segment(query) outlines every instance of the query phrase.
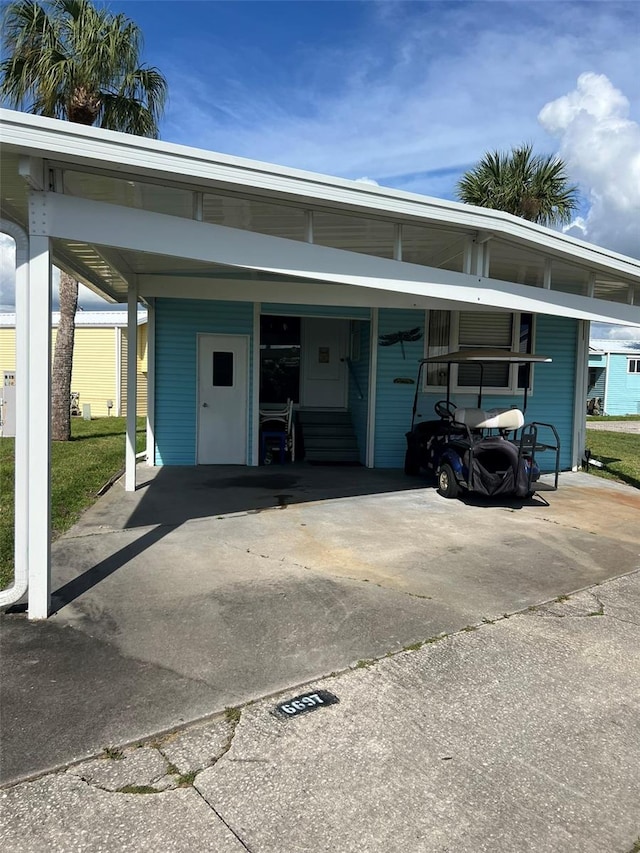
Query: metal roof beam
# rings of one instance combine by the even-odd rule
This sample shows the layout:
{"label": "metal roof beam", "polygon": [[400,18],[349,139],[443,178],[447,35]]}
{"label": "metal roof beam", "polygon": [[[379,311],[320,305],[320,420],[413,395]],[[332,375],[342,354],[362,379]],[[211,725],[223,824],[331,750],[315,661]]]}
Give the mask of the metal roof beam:
{"label": "metal roof beam", "polygon": [[552,314],[586,320],[602,320],[626,324],[640,324],[640,308],[483,277],[433,268],[295,241],[247,231],[51,193],[31,193],[31,233],[41,233],[56,237],[161,255],[176,257],[311,280],[384,290],[513,310]]}

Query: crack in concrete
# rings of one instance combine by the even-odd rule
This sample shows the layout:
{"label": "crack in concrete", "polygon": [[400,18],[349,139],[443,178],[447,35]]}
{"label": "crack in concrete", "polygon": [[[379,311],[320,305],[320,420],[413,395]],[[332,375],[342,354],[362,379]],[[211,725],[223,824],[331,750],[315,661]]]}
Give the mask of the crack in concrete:
{"label": "crack in concrete", "polygon": [[621,618],[621,617],[610,614],[606,614],[608,618],[622,623],[631,625],[635,627],[640,627],[640,622],[634,622],[636,621]]}
{"label": "crack in concrete", "polygon": [[256,853],[248,844],[221,814],[216,808],[198,788],[194,787],[195,791],[202,800],[207,806],[224,825],[235,838],[247,853]]}
{"label": "crack in concrete", "polygon": [[277,557],[270,555],[258,553],[248,548],[242,549],[229,542],[224,543],[227,547],[261,558],[287,564],[292,567],[302,569],[306,571],[315,572],[329,578],[350,581],[356,583],[366,583],[377,588],[413,598],[427,600],[432,600],[432,596],[398,589],[371,580],[367,578],[358,578],[351,576],[333,573],[287,559],[287,557]]}
{"label": "crack in concrete", "polygon": [[562,605],[572,600],[570,596],[561,596],[554,600],[535,605],[529,606],[525,611],[521,611],[523,614],[542,615],[546,618],[548,617],[562,619],[566,618],[579,619],[604,616],[608,616],[604,611],[604,605],[594,593],[589,593],[595,600],[598,609],[583,613],[578,613],[574,612],[562,613],[553,612],[548,609],[556,605]]}
{"label": "crack in concrete", "polygon": [[141,535],[158,530],[168,529],[171,530],[180,528],[183,523],[161,523],[134,527],[114,528],[108,527],[98,530],[89,530],[84,532],[80,531],[72,534],[70,531],[62,534],[54,540],[55,543],[95,537],[107,535],[114,535],[128,533],[140,533]]}
{"label": "crack in concrete", "polygon": [[[161,794],[186,786],[180,782],[181,778],[189,774],[181,774],[164,754],[158,745],[146,744],[136,748],[148,749],[159,754],[166,764],[163,773],[153,777],[147,782],[139,784],[131,782],[117,788],[107,787],[104,783],[100,783],[84,774],[70,773],[68,774],[80,780],[89,786],[107,793],[122,794]],[[161,788],[154,787],[169,775],[175,777],[173,782]],[[104,754],[96,757],[107,760],[118,761],[126,757],[123,753],[116,758],[110,758]],[[78,765],[68,765],[63,772],[69,772],[70,768]],[[96,759],[88,759],[92,761]]]}
{"label": "crack in concrete", "polygon": [[[255,853],[240,835],[222,815],[214,805],[202,792],[195,784],[195,777],[194,780],[193,789],[207,806],[226,827],[248,853]],[[235,736],[237,728],[241,718],[242,711],[239,707],[238,709],[228,709],[227,719],[231,726],[226,746],[224,750],[210,766],[214,766],[228,753],[232,746]]]}
{"label": "crack in concrete", "polygon": [[[177,789],[175,787],[171,787],[163,789],[152,789],[154,785],[125,785],[117,789],[109,788],[101,784],[82,775],[73,774],[69,774],[91,788],[110,794],[126,794],[149,795],[163,794]],[[132,790],[125,790],[128,788]]]}

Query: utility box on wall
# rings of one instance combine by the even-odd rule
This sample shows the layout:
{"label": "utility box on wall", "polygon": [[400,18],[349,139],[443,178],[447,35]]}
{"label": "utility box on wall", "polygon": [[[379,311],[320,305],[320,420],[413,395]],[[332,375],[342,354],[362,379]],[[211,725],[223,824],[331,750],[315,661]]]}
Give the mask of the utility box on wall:
{"label": "utility box on wall", "polygon": [[15,406],[16,384],[16,375],[15,371],[4,371],[2,386],[0,389],[0,437],[15,437]]}

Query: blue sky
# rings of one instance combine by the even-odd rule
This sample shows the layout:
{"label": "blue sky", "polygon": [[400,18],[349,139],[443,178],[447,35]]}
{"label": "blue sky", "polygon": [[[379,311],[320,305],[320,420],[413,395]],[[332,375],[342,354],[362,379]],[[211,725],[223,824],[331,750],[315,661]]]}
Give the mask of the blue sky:
{"label": "blue sky", "polygon": [[185,0],[110,2],[109,8],[129,14],[145,33],[145,61],[159,67],[169,80],[170,100],[162,128],[163,139],[351,178],[369,176],[382,184],[451,198],[457,177],[489,148],[507,148],[527,139],[544,151],[556,151],[559,142],[542,128],[536,117],[545,104],[575,89],[578,76],[585,71],[605,75],[631,102],[631,115],[640,118],[639,62],[635,55],[640,37],[640,4],[608,2],[324,2],[216,2]]}
{"label": "blue sky", "polygon": [[453,199],[457,178],[491,148],[505,149],[528,140],[541,152],[562,154],[583,194],[583,207],[572,233],[626,254],[640,256],[640,116],[640,2],[473,1],[421,2],[316,0],[212,2],[208,0],[112,0],[107,6],[134,19],[144,32],[144,62],[158,67],[168,79],[170,99],[160,130],[164,140],[355,179],[366,177],[386,186]]}

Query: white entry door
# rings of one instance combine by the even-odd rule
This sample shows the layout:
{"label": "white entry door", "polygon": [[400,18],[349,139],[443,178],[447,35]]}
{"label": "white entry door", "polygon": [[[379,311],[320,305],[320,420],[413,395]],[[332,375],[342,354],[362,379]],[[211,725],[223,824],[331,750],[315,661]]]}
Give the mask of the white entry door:
{"label": "white entry door", "polygon": [[349,328],[349,320],[326,318],[303,318],[301,330],[302,365],[301,378],[301,405],[305,407],[334,408],[347,408],[347,367],[346,362]]}
{"label": "white entry door", "polygon": [[198,439],[197,464],[247,464],[248,339],[244,336],[203,334],[198,336]]}

